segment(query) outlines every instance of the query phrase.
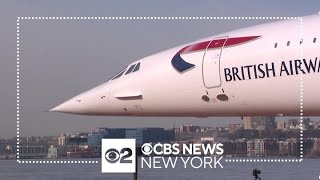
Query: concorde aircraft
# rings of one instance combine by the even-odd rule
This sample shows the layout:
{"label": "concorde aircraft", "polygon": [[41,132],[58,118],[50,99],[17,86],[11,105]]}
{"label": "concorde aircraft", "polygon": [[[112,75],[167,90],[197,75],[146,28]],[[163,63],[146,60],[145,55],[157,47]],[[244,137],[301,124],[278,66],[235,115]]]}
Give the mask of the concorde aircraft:
{"label": "concorde aircraft", "polygon": [[184,117],[235,116],[265,115],[288,116],[296,116],[300,115],[315,116],[320,116],[320,15],[311,15],[301,19],[282,20],[220,34],[166,50],[131,63],[108,81],[61,104],[49,111],[86,115],[119,116],[167,116]]}

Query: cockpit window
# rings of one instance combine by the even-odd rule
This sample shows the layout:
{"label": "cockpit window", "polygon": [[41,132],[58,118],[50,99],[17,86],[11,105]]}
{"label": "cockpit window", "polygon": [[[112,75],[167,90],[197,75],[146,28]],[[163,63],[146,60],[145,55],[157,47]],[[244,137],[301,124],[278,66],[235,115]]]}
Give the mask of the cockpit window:
{"label": "cockpit window", "polygon": [[134,72],[138,71],[140,68],[140,61],[135,67],[133,71]]}
{"label": "cockpit window", "polygon": [[119,73],[112,78],[111,80],[117,79],[117,78],[121,77],[126,70],[128,68],[123,69],[120,73]]}
{"label": "cockpit window", "polygon": [[128,74],[132,72],[136,65],[137,64],[134,64],[130,66],[128,70],[127,70],[125,74],[127,75]]}
{"label": "cockpit window", "polygon": [[140,69],[140,63],[136,63],[138,64],[134,64],[129,67],[129,68],[127,67],[125,68],[113,77],[112,78],[107,81],[110,81],[116,79],[120,77],[124,74],[126,75],[137,71]]}

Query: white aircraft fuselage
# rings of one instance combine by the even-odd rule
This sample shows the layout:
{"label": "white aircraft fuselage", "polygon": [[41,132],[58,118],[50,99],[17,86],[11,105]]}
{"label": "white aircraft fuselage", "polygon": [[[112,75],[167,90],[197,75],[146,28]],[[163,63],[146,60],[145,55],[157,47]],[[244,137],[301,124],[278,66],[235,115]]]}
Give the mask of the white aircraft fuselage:
{"label": "white aircraft fuselage", "polygon": [[279,21],[224,33],[179,46],[141,59],[129,65],[124,71],[105,83],[73,98],[50,110],[61,112],[86,115],[121,116],[174,116],[178,117],[241,116],[270,115],[299,116],[298,115],[316,116],[320,115],[320,29],[320,15],[304,17],[302,23],[299,19]]}

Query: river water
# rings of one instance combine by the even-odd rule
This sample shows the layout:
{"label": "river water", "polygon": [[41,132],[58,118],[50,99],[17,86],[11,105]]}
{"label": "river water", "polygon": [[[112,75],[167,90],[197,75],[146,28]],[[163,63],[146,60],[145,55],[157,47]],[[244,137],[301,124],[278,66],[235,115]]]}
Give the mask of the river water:
{"label": "river water", "polygon": [[[239,163],[226,162],[222,163],[223,169],[219,168],[215,169],[207,168],[194,169],[189,167],[185,169],[182,164],[176,166],[176,168],[161,169],[139,168],[138,171],[138,179],[145,180],[169,180],[173,179],[190,180],[196,179],[207,180],[248,180],[253,179],[252,174],[252,170],[256,168],[262,171],[261,178],[263,180],[312,180],[319,179],[320,173],[320,159],[306,159],[301,162],[287,162],[269,163],[265,162],[261,163],[245,162]],[[101,173],[101,163],[95,164],[20,164],[13,160],[0,160],[0,180],[13,180],[17,179],[28,180],[89,180],[102,180],[109,179],[122,180],[133,179],[133,174],[111,174]],[[139,166],[141,166],[141,162],[139,162]],[[100,159],[97,159],[100,163]]]}

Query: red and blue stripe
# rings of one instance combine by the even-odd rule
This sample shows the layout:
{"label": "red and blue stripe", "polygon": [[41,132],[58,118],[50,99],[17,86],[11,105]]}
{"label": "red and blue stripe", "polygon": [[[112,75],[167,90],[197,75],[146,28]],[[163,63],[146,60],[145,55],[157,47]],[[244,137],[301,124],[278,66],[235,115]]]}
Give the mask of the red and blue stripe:
{"label": "red and blue stripe", "polygon": [[242,44],[252,40],[254,40],[260,37],[261,36],[246,36],[248,37],[243,37],[225,38],[202,42],[190,45],[183,48],[178,52],[175,55],[172,59],[171,62],[174,68],[181,73],[185,72],[185,71],[194,67],[195,67],[195,65],[187,62],[182,59],[181,56],[183,54],[190,53],[198,51],[205,51],[206,49],[210,50],[208,49],[224,48]]}

